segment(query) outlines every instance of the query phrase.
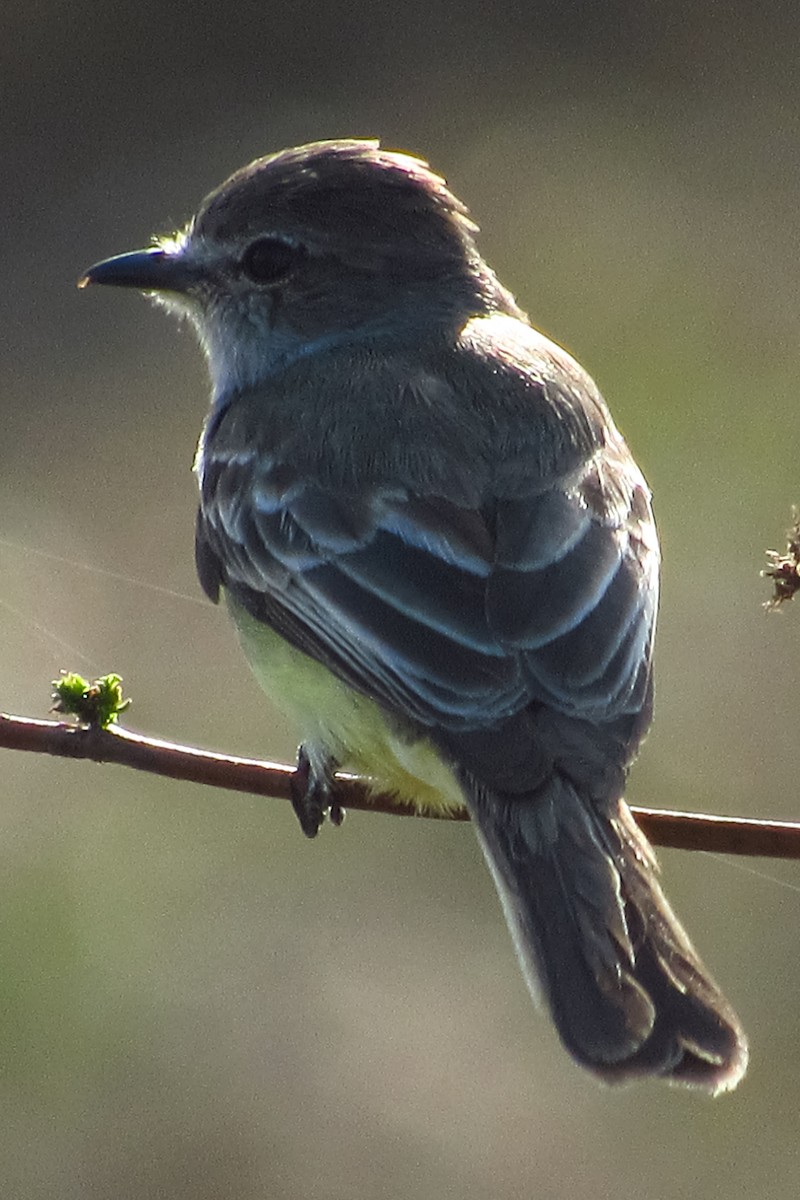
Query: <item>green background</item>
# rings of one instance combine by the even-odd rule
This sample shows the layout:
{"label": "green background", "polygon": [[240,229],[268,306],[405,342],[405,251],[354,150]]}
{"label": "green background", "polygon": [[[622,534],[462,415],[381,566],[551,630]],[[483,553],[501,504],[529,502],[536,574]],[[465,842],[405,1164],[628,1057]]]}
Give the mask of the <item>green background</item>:
{"label": "green background", "polygon": [[[230,751],[289,758],[293,736],[252,683],[223,613],[202,601],[192,568],[194,484],[189,470],[208,386],[193,342],[135,295],[75,291],[82,268],[182,223],[206,191],[246,160],[291,143],[331,136],[372,135],[427,156],[473,209],[485,254],[540,327],[571,350],[596,377],[654,489],[665,555],[656,723],[631,781],[633,803],[797,818],[800,611],[764,614],[763,548],[780,545],[798,487],[800,92],[797,6],[699,3],[370,3],[114,4],[44,1],[6,6],[0,21],[1,260],[0,321],[0,709],[43,716],[58,668],[120,672],[136,702],[128,723],[145,731]],[[752,1069],[738,1093],[712,1101],[654,1084],[609,1092],[573,1067],[527,999],[492,886],[469,828],[352,813],[344,828],[305,843],[286,805],[171,783],[122,770],[4,753],[0,813],[0,1195],[9,1200],[147,1200],[151,1198],[317,1200],[670,1197],[795,1197],[800,1163],[800,873],[793,864],[753,863],[759,874],[716,856],[662,852],[668,893],[748,1027]],[[112,573],[190,596],[171,599]],[[89,570],[38,558],[32,550],[65,556]]]}

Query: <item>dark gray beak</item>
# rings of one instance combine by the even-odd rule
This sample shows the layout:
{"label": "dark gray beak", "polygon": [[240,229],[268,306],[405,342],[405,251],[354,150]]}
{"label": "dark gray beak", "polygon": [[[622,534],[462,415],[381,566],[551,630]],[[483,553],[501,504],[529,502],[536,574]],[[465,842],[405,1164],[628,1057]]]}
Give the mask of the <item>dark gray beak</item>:
{"label": "dark gray beak", "polygon": [[109,285],[134,288],[143,291],[185,292],[198,278],[198,272],[181,255],[168,253],[158,247],[122,254],[102,261],[90,267],[78,282],[79,289],[94,284]]}

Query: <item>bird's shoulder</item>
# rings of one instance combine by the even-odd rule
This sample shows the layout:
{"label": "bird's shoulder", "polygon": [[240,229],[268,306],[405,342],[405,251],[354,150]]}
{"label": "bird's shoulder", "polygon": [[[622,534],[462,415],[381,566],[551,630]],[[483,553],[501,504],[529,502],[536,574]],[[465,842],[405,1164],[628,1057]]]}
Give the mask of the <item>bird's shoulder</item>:
{"label": "bird's shoulder", "polygon": [[272,463],[325,486],[352,491],[398,484],[422,494],[439,494],[461,504],[478,504],[493,491],[514,494],[539,490],[579,468],[605,443],[611,421],[596,385],[570,355],[520,319],[499,315],[471,318],[460,327],[434,337],[372,337],[335,345],[301,358],[247,390],[226,398],[213,409],[201,441],[197,464],[202,477],[210,469],[249,464],[256,471]]}

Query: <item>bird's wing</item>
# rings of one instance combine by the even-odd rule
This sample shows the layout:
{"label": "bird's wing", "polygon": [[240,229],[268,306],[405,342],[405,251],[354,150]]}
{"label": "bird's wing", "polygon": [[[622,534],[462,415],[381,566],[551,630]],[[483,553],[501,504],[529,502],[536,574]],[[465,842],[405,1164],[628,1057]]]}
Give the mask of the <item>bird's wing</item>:
{"label": "bird's wing", "polygon": [[224,585],[250,612],[388,710],[424,726],[460,733],[501,722],[535,701],[584,719],[608,721],[642,707],[655,611],[657,562],[647,490],[637,468],[611,425],[603,444],[561,474],[532,466],[528,486],[503,482],[478,505],[457,500],[442,486],[406,487],[397,479],[351,488],[333,485],[281,457],[279,436],[268,450],[254,426],[246,436],[227,434],[224,418],[205,439],[196,555],[202,583],[213,598]]}

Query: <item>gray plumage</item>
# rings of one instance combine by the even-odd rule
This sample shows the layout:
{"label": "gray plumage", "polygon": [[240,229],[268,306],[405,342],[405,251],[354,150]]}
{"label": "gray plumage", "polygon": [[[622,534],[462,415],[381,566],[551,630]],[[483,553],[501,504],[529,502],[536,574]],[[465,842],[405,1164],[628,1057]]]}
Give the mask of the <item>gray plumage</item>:
{"label": "gray plumage", "polygon": [[[658,589],[658,549],[647,487],[593,382],[567,354],[535,331],[480,257],[467,211],[425,164],[364,141],[305,146],[250,165],[210,195],[188,230],[156,250],[100,263],[86,278],[156,290],[193,319],[209,358],[215,398],[198,453],[197,563],[204,589],[281,637],[374,705],[399,745],[431,745],[450,770],[474,819],[530,988],[543,994],[566,1046],[578,1061],[611,1082],[650,1073],[715,1091],[735,1086],[746,1067],[746,1043],[737,1019],[703,966],[661,892],[654,857],[622,799],[627,772],[652,716],[651,658]],[[331,733],[331,745],[315,747],[315,764],[344,756]]]}

